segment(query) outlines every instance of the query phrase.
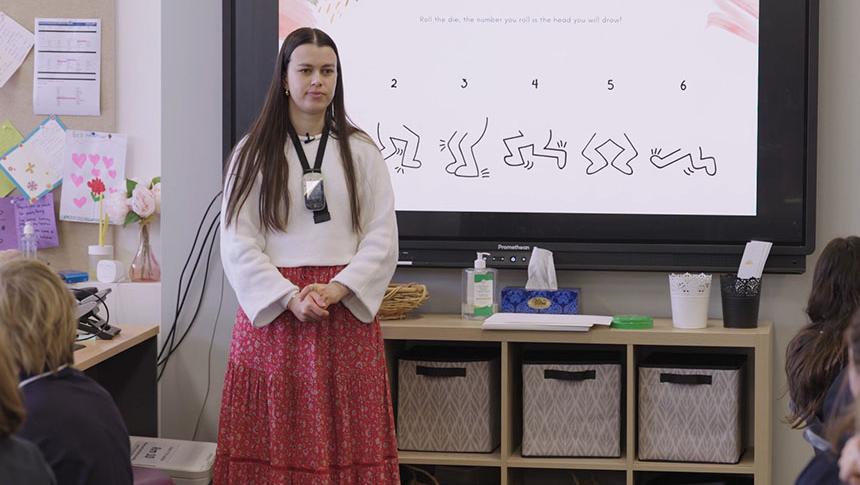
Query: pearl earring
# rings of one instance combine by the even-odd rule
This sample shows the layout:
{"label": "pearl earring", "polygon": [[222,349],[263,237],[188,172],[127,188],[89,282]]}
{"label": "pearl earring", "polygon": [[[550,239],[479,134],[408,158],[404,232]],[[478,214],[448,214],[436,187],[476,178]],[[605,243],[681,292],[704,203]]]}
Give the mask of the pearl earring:
{"label": "pearl earring", "polygon": [[288,88],[285,88],[285,94],[288,98],[290,93],[290,92]]}

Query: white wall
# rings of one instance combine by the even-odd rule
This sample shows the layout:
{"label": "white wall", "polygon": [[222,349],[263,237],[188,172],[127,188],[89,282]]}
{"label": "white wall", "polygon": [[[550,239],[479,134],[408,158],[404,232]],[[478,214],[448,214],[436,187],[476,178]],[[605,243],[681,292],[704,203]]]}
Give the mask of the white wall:
{"label": "white wall", "polygon": [[[126,177],[147,181],[161,174],[161,40],[161,2],[138,1],[120,1],[116,3],[116,64],[117,132],[127,134],[129,138],[126,171]],[[133,258],[139,241],[138,224],[129,227],[114,226],[115,258],[124,262],[128,266]],[[150,237],[156,255],[160,263],[161,249],[159,225],[158,220],[151,226]]]}
{"label": "white wall", "polygon": [[[162,194],[162,339],[166,338],[176,307],[176,292],[181,271],[192,245],[197,227],[210,201],[220,190],[221,180],[222,80],[222,3],[209,0],[161,1],[162,50],[161,104],[162,116],[161,134],[164,184]],[[221,283],[220,257],[216,246],[201,313],[178,354],[171,359],[161,384],[162,414],[161,418],[163,436],[190,439],[207,393],[210,369],[213,384],[198,439],[214,441],[227,348],[236,305],[228,286],[220,327],[214,325],[219,307]],[[192,286],[186,306],[191,307],[203,288],[199,282]],[[188,328],[190,315],[179,320],[180,332]],[[202,275],[204,261],[197,272]],[[210,342],[214,342],[210,359]]]}
{"label": "white wall", "polygon": [[[169,180],[195,180],[195,191],[165,186],[163,223],[165,266],[180,266],[209,194],[216,192],[220,181],[221,25],[220,11],[204,0],[162,3],[163,56],[163,122],[162,139],[165,177]],[[860,151],[860,97],[855,88],[860,85],[860,68],[854,56],[860,35],[853,24],[860,18],[860,3],[853,0],[834,0],[821,3],[821,35],[818,182],[818,251],[807,261],[810,271],[826,241],[839,235],[860,234],[860,192],[855,187],[860,181],[860,161],[854,159]],[[212,371],[212,387],[198,439],[214,440],[229,334],[235,303],[228,288],[218,327],[214,330],[215,299],[208,302],[209,317],[198,324],[164,381],[164,435],[172,437],[190,438],[207,384],[207,369]],[[605,314],[642,313],[667,317],[670,313],[666,276],[660,273],[562,272],[558,283],[584,288],[584,312]],[[761,317],[775,321],[774,393],[781,396],[785,388],[783,351],[789,339],[805,322],[803,311],[812,272],[800,276],[766,275],[761,305]],[[774,484],[792,483],[811,453],[798,432],[789,429],[779,421],[787,405],[782,397],[774,403]],[[458,312],[460,279],[458,271],[412,270],[397,271],[396,281],[420,281],[429,285],[432,297],[425,311]],[[164,272],[164,317],[171,315],[178,269]],[[502,272],[502,283],[525,280],[524,272]],[[711,298],[711,316],[720,316],[719,298]],[[210,281],[216,291],[221,280],[213,276]],[[209,337],[214,335],[214,347],[209,358]]]}

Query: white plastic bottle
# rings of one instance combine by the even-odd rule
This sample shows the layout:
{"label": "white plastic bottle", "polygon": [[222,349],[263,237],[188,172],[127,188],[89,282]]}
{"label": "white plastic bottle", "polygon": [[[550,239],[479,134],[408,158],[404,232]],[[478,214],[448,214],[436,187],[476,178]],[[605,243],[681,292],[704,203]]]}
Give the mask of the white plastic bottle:
{"label": "white plastic bottle", "polygon": [[482,320],[490,316],[497,311],[497,270],[486,266],[485,256],[489,256],[489,253],[477,252],[477,258],[474,262],[474,267],[465,269],[463,275],[463,296],[461,308],[462,317],[466,319]]}
{"label": "white plastic bottle", "polygon": [[34,228],[31,222],[27,221],[24,226],[22,236],[20,242],[20,250],[24,257],[28,259],[37,259],[37,241]]}

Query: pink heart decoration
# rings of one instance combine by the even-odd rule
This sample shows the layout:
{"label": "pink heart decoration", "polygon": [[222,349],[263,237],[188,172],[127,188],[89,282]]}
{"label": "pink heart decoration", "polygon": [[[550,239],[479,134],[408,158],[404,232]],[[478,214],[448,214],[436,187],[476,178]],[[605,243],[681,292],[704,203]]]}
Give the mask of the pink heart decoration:
{"label": "pink heart decoration", "polygon": [[89,160],[93,165],[93,166],[97,165],[101,157],[99,155],[95,154],[89,154],[88,156]]}
{"label": "pink heart decoration", "polygon": [[113,187],[111,187],[107,190],[110,191],[108,192],[112,194],[117,192],[117,189]]}
{"label": "pink heart decoration", "polygon": [[91,174],[95,177],[99,177],[100,175],[100,170],[95,168],[91,170]]}
{"label": "pink heart decoration", "polygon": [[86,197],[79,197],[81,198],[77,198],[73,199],[73,203],[79,208],[82,208],[83,206],[86,202]]}
{"label": "pink heart decoration", "polygon": [[114,159],[109,157],[104,156],[103,155],[102,160],[106,168],[111,168],[114,163]]}
{"label": "pink heart decoration", "polygon": [[111,178],[116,178],[117,172],[116,170],[110,170],[109,169],[108,174]]}
{"label": "pink heart decoration", "polygon": [[76,187],[80,187],[84,179],[84,177],[73,173],[70,177],[72,181]]}
{"label": "pink heart decoration", "polygon": [[86,162],[86,158],[87,158],[86,154],[72,154],[72,159],[75,164],[76,165],[80,168],[83,168],[84,163]]}

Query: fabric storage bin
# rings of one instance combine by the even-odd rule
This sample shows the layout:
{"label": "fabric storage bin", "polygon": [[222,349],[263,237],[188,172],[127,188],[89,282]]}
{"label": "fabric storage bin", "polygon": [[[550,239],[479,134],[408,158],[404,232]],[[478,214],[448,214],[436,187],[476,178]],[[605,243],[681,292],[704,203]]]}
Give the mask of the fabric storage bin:
{"label": "fabric storage bin", "polygon": [[460,452],[492,452],[500,444],[500,359],[498,350],[485,348],[441,347],[417,347],[400,356],[398,360],[398,375],[397,434],[398,448],[402,450]]}
{"label": "fabric storage bin", "polygon": [[733,355],[696,354],[655,354],[639,364],[638,429],[638,458],[644,460],[681,461],[723,463],[738,463],[742,452],[741,416],[744,356]]}
{"label": "fabric storage bin", "polygon": [[523,423],[522,456],[590,457],[619,457],[621,453],[621,361],[619,353],[591,351],[529,351],[524,354],[522,367],[523,389]]}
{"label": "fabric storage bin", "polygon": [[753,480],[744,476],[728,475],[706,474],[679,474],[659,474],[643,482],[643,485],[753,485]]}

